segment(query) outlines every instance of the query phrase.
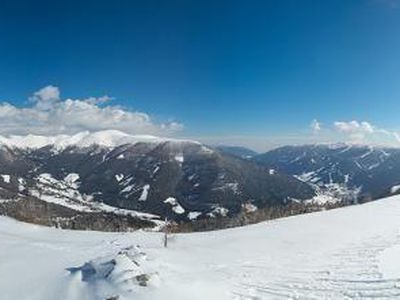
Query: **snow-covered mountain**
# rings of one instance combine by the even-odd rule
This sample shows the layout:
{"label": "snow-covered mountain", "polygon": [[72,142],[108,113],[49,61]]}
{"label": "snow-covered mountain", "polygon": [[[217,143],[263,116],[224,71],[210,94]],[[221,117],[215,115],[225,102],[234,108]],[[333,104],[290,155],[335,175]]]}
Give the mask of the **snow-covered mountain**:
{"label": "snow-covered mountain", "polygon": [[295,176],[299,179],[312,185],[318,190],[324,190],[326,195],[330,193],[337,196],[354,198],[356,196],[360,201],[375,199],[398,193],[400,192],[400,188],[396,188],[400,185],[400,149],[346,144],[335,144],[333,145],[318,145],[290,146],[282,147],[254,157],[254,161],[259,163],[278,172]]}
{"label": "snow-covered mountain", "polygon": [[39,149],[47,146],[52,148],[55,151],[62,151],[69,147],[85,148],[94,145],[108,147],[114,147],[126,144],[134,144],[140,142],[153,143],[157,143],[169,141],[180,141],[184,142],[184,140],[179,140],[168,138],[162,138],[149,135],[130,135],[117,130],[105,130],[92,133],[88,131],[81,132],[74,135],[62,135],[50,136],[32,135],[32,134],[24,136],[12,135],[8,137],[0,136],[0,145],[1,145],[13,148],[26,149]]}
{"label": "snow-covered mountain", "polygon": [[131,233],[105,233],[62,230],[21,223],[0,216],[0,281],[1,299],[36,300],[62,299],[69,300],[153,299],[197,300],[292,299],[400,299],[400,265],[400,195],[364,204],[266,222],[244,227],[204,233],[176,234],[170,237],[168,249],[163,247],[161,233],[138,231]]}
{"label": "snow-covered mountain", "polygon": [[[110,217],[115,215],[150,220],[158,216],[180,221],[189,221],[195,219],[237,215],[247,205],[257,208],[273,206],[283,206],[291,199],[303,200],[312,198],[315,194],[314,190],[307,184],[291,176],[272,173],[266,168],[253,162],[215,150],[195,141],[130,135],[117,131],[104,131],[93,133],[84,132],[71,136],[62,135],[53,137],[33,136],[0,137],[0,196],[3,200],[0,204],[0,212],[20,219],[43,224],[60,224],[64,227],[83,228],[78,224],[71,225],[70,221],[78,219],[75,214],[79,214],[80,219],[88,219],[88,214],[95,213],[98,217],[106,212]],[[118,224],[116,228],[125,229],[128,225]]]}
{"label": "snow-covered mountain", "polygon": [[[183,222],[220,217],[234,217],[251,207],[252,211],[271,207],[285,209],[289,203],[299,203],[303,205],[334,206],[353,203],[364,200],[375,199],[400,192],[400,149],[395,149],[341,144],[329,145],[286,146],[249,158],[241,158],[242,149],[220,148],[212,148],[195,141],[132,135],[113,130],[92,133],[84,132],[71,136],[63,135],[46,137],[33,135],[0,137],[0,213],[12,216],[18,219],[36,223],[79,229],[114,230],[125,230],[143,227],[150,227],[166,217],[179,222]],[[280,211],[276,216],[289,215]],[[288,207],[287,211],[293,211],[293,207]]]}

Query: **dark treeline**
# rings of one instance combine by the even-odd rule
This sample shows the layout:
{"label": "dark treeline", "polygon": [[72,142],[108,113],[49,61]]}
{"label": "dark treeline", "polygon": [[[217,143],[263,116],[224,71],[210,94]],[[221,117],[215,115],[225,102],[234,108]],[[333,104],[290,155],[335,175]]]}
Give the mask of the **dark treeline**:
{"label": "dark treeline", "polygon": [[170,232],[181,233],[207,231],[230,228],[252,224],[268,220],[308,213],[330,209],[341,207],[348,205],[347,203],[343,202],[329,204],[324,204],[323,206],[316,204],[308,204],[292,202],[283,206],[273,206],[265,208],[260,208],[253,212],[248,212],[244,210],[235,216],[219,217],[195,220],[191,222],[181,223],[174,223],[170,225]]}

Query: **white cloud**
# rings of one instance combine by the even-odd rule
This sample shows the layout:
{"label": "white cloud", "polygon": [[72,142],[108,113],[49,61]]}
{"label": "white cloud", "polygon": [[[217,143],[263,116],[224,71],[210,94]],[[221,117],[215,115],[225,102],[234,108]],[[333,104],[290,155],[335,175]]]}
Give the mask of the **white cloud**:
{"label": "white cloud", "polygon": [[333,125],[335,130],[339,133],[345,135],[346,141],[361,143],[374,143],[390,145],[398,144],[400,141],[400,137],[398,133],[385,129],[379,128],[366,121],[358,121],[354,120],[349,122],[341,121],[336,121]]}
{"label": "white cloud", "polygon": [[310,125],[312,132],[316,134],[317,133],[321,131],[322,127],[322,125],[318,120],[314,119],[311,123]]}
{"label": "white cloud", "polygon": [[375,129],[374,128],[370,123],[364,121],[360,122],[354,120],[352,121],[346,122],[340,121],[334,122],[334,127],[340,132],[352,134],[364,134],[373,133]]}
{"label": "white cloud", "polygon": [[157,123],[147,114],[142,112],[131,111],[115,105],[106,105],[112,98],[105,96],[97,98],[93,97],[85,99],[61,99],[59,89],[54,86],[47,86],[36,92],[29,98],[32,104],[28,107],[19,108],[7,102],[0,104],[0,133],[3,134],[60,134],[60,133],[71,134],[85,130],[94,131],[109,129],[114,129],[133,134],[143,134],[170,135],[182,129],[183,125],[177,122]]}
{"label": "white cloud", "polygon": [[30,96],[30,100],[35,103],[38,108],[41,109],[50,109],[56,102],[60,101],[60,93],[59,88],[51,85],[49,85],[35,92],[31,98]]}
{"label": "white cloud", "polygon": [[399,142],[400,142],[400,134],[396,132],[393,132],[393,135],[395,139]]}
{"label": "white cloud", "polygon": [[375,129],[370,123],[365,121],[359,122],[355,120],[347,122],[343,121],[340,121],[334,122],[334,127],[337,131],[346,135],[349,137],[351,142],[355,142],[360,143],[364,141],[367,136],[373,133],[374,133]]}

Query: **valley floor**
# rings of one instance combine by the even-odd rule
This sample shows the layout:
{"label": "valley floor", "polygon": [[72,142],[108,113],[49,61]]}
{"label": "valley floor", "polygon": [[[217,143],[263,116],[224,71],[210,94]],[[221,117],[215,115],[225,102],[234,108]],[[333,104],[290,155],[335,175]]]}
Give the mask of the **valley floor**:
{"label": "valley floor", "polygon": [[[389,299],[400,299],[400,195],[361,205],[281,219],[244,227],[204,233],[178,234],[171,237],[167,250],[162,245],[163,236],[159,233],[139,231],[132,233],[111,233],[68,231],[21,223],[5,217],[0,217],[0,298],[5,300],[90,299],[104,299],[118,295],[120,299],[175,299],[219,299]],[[113,262],[115,267],[111,275],[93,277],[90,281],[82,281],[80,273],[70,273],[66,268],[79,266],[97,257],[117,257]],[[141,261],[141,270],[150,276],[146,287],[128,281],[125,274],[136,271],[116,253],[132,245],[138,245],[146,255]]]}

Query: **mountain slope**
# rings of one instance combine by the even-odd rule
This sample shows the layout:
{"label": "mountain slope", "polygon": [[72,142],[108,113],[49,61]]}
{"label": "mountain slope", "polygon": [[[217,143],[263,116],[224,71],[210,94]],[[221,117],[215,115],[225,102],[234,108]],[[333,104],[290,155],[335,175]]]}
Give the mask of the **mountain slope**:
{"label": "mountain slope", "polygon": [[[205,233],[177,234],[171,237],[168,249],[162,248],[162,234],[139,231],[127,234],[69,231],[64,231],[20,223],[0,216],[0,279],[0,288],[4,299],[36,300],[59,299],[108,299],[119,296],[118,300],[133,299],[256,299],[398,299],[400,295],[399,283],[400,239],[398,229],[400,225],[400,195],[365,204],[271,221],[249,226]],[[98,270],[95,277],[90,270]]]}
{"label": "mountain slope", "polygon": [[250,149],[245,147],[236,146],[218,145],[220,146],[216,146],[215,148],[225,153],[233,155],[241,158],[248,159],[253,157],[257,155],[258,153]]}
{"label": "mountain slope", "polygon": [[69,138],[65,136],[51,137],[14,137],[7,139],[0,148],[0,196],[5,199],[25,197],[31,197],[73,210],[87,213],[106,211],[126,215],[131,211],[137,217],[137,212],[148,213],[179,221],[187,221],[197,218],[206,218],[218,216],[231,216],[240,212],[245,204],[250,204],[259,208],[271,206],[283,206],[292,198],[303,200],[314,197],[314,190],[307,184],[285,174],[272,174],[265,168],[251,161],[246,160],[211,149],[197,142],[185,140],[163,139],[146,136],[132,136],[113,131],[105,131],[92,134],[82,133]]}
{"label": "mountain slope", "polygon": [[390,195],[396,192],[392,188],[400,184],[400,149],[396,148],[383,148],[379,147],[339,144],[337,145],[318,145],[290,146],[282,147],[254,157],[254,161],[282,173],[295,176],[304,181],[323,188],[335,188],[340,189],[344,192],[354,193],[358,194],[358,199],[374,199]]}

